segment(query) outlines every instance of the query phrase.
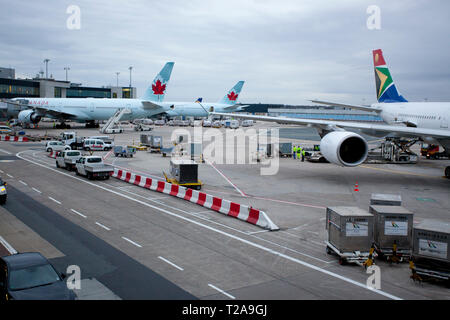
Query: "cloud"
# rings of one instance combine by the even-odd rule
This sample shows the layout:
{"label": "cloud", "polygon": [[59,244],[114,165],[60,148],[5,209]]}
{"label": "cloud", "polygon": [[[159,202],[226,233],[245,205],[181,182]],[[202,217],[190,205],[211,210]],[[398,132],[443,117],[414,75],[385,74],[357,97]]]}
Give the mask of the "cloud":
{"label": "cloud", "polygon": [[[138,95],[143,92],[166,61],[176,61],[166,99],[176,101],[193,101],[201,95],[206,101],[218,101],[237,80],[246,80],[240,102],[257,102],[299,104],[315,98],[334,98],[347,103],[375,102],[375,89],[371,50],[382,48],[396,83],[404,96],[410,100],[449,101],[450,68],[447,61],[450,51],[447,39],[449,28],[447,16],[450,6],[447,1],[355,1],[223,1],[140,1],[126,2],[101,0],[93,1],[44,1],[23,3],[0,0],[4,14],[0,23],[0,60],[2,65],[15,67],[18,73],[33,76],[44,67],[42,60],[49,57],[49,72],[59,79],[65,79],[64,66],[70,66],[69,80],[91,86],[116,84],[116,72],[120,72],[119,81],[124,87],[129,84],[129,66],[133,66],[132,82],[138,89]],[[66,29],[67,6],[75,4],[81,8],[81,30]],[[381,30],[368,30],[366,26],[367,15],[366,10],[369,5],[379,5],[381,12]]]}

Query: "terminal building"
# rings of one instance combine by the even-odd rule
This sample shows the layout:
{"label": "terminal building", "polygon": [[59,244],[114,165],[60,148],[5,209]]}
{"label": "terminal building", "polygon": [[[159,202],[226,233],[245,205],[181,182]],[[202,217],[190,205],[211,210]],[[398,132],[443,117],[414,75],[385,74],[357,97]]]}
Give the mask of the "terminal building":
{"label": "terminal building", "polygon": [[20,97],[40,98],[136,98],[136,87],[114,87],[110,86],[100,87],[89,87],[67,81],[56,80],[51,77],[45,78],[38,75],[34,78],[30,79],[16,79],[15,74],[15,69],[9,68],[0,68],[0,99],[8,99]]}

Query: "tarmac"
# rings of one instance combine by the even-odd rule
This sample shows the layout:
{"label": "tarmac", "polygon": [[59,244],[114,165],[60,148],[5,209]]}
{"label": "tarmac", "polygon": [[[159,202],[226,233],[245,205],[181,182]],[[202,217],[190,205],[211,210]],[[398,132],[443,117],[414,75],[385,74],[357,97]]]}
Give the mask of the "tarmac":
{"label": "tarmac", "polygon": [[[356,206],[368,210],[371,193],[400,194],[405,208],[413,212],[415,224],[428,217],[450,222],[450,180],[443,178],[444,167],[450,165],[450,160],[429,160],[421,158],[419,164],[366,164],[353,168],[324,163],[303,162],[290,158],[271,159],[251,164],[237,163],[238,156],[247,150],[247,143],[256,137],[252,132],[246,145],[223,146],[225,155],[233,154],[234,163],[199,163],[199,178],[203,183],[202,191],[227,200],[251,206],[265,212],[281,230],[269,231],[174,197],[145,189],[112,178],[106,181],[91,181],[55,166],[55,160],[47,157],[43,142],[0,142],[0,175],[8,184],[8,200],[0,209],[0,235],[19,252],[40,251],[61,271],[72,265],[79,265],[86,287],[80,298],[93,299],[246,299],[253,300],[276,299],[314,299],[450,299],[448,287],[434,283],[413,283],[407,263],[392,265],[382,261],[376,261],[382,272],[381,290],[373,290],[365,285],[369,276],[362,267],[338,264],[337,257],[326,254],[325,212],[328,206]],[[157,153],[138,151],[133,158],[116,158],[112,153],[96,152],[114,166],[164,181],[163,172],[168,173],[170,158]],[[303,129],[287,126],[290,130],[280,129],[280,140],[311,147],[318,143],[310,128]],[[43,128],[26,130],[31,135],[46,133],[57,134],[63,131],[74,131],[83,136],[100,135],[97,129],[85,129],[81,124],[70,130],[51,129],[49,124],[42,123]],[[125,125],[125,133],[108,135],[115,138],[115,145],[137,145],[141,133]],[[164,147],[170,146],[173,130],[180,129],[192,133],[195,128],[162,126],[145,133],[163,136]],[[261,169],[276,164],[276,174],[261,175]],[[278,128],[273,124],[259,122],[252,129]],[[224,135],[231,129],[216,129]],[[204,154],[209,144],[205,142],[203,146]],[[247,153],[249,163],[253,156]]]}

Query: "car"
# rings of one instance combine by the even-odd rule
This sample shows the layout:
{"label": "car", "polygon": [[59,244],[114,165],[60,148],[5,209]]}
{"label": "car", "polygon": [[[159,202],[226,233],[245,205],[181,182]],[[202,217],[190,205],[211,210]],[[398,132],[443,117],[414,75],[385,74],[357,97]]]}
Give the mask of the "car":
{"label": "car", "polygon": [[66,282],[64,280],[66,276],[57,272],[50,262],[38,252],[27,252],[0,257],[0,299],[7,300],[74,300],[78,297],[72,290],[68,289]]}
{"label": "car", "polygon": [[66,150],[71,150],[71,147],[68,145],[66,145],[60,141],[48,141],[45,148],[47,152],[59,151]]}
{"label": "car", "polygon": [[7,134],[12,132],[13,130],[8,126],[4,125],[0,125],[0,134]]}
{"label": "car", "polygon": [[7,197],[7,192],[6,187],[7,183],[2,180],[2,178],[0,178],[0,204],[5,204]]}
{"label": "car", "polygon": [[112,149],[112,146],[108,144],[104,143],[104,141],[99,139],[85,139],[83,143],[83,149],[86,151],[107,151]]}

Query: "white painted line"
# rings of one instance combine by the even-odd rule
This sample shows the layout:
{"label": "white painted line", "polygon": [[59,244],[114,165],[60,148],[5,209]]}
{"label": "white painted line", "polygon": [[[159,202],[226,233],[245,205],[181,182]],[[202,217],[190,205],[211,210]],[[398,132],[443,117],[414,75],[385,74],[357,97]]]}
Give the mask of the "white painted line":
{"label": "white painted line", "polygon": [[14,178],[12,175],[8,174],[5,175],[9,176],[7,177]]}
{"label": "white painted line", "polygon": [[217,171],[228,183],[240,193],[243,197],[247,197],[247,195],[243,192],[235,185],[221,172],[210,162],[206,160],[205,162]]}
{"label": "white painted line", "polygon": [[251,235],[261,233],[268,232],[271,230],[261,230],[263,231],[248,232],[246,233],[249,235]]}
{"label": "white painted line", "polygon": [[26,186],[29,185],[21,180],[19,180],[20,183]]}
{"label": "white painted line", "polygon": [[158,256],[158,258],[169,264],[178,269],[181,271],[185,270],[184,269],[180,267],[166,259],[160,256]]}
{"label": "white painted line", "polygon": [[209,286],[223,294],[228,297],[232,299],[236,299],[235,297],[231,295],[219,288],[218,288],[215,286],[211,284],[208,284],[208,286]]}
{"label": "white painted line", "polygon": [[112,230],[111,229],[102,224],[98,223],[100,222],[95,222],[97,225],[103,228],[108,231]]}
{"label": "white painted line", "polygon": [[0,152],[3,152],[10,155],[13,154],[11,152],[1,149],[0,148]]}
{"label": "white painted line", "polygon": [[0,170],[0,173],[4,173],[4,171],[2,170]]}
{"label": "white painted line", "polygon": [[141,245],[125,237],[123,237],[121,238],[127,241],[140,248],[142,247]]}
{"label": "white painted line", "polygon": [[49,196],[48,198],[56,203],[61,204],[61,202]]}
{"label": "white painted line", "polygon": [[32,188],[33,190],[39,193],[43,193],[37,189],[33,187]]}
{"label": "white painted line", "polygon": [[0,242],[8,251],[11,255],[13,254],[17,254],[17,252],[5,239],[0,236]]}
{"label": "white painted line", "polygon": [[73,209],[70,209],[71,211],[80,216],[84,218],[86,218],[88,217],[84,215],[77,211]]}
{"label": "white painted line", "polygon": [[[264,246],[215,228],[204,224],[159,207],[150,204],[124,194],[102,186],[55,169],[47,165],[41,164],[33,160],[28,159],[20,155],[22,153],[27,151],[17,152],[16,156],[21,159],[55,172],[103,190],[138,203],[166,214],[194,224],[232,239],[274,255],[283,258],[292,262],[325,274],[369,291],[395,300],[402,300],[402,298],[392,295],[384,291],[369,287],[364,283],[359,282],[352,279],[330,271],[277,251]],[[255,237],[261,240],[268,241],[266,240]],[[293,251],[295,250],[289,249],[289,250]]]}

